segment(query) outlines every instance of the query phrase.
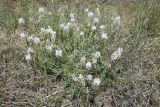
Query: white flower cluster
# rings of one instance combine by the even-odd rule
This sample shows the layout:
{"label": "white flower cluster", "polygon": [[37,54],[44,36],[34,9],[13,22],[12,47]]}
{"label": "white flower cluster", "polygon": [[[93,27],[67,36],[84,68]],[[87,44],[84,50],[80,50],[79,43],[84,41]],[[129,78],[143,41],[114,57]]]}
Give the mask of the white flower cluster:
{"label": "white flower cluster", "polygon": [[98,51],[94,53],[92,58],[92,62],[93,64],[97,63],[97,59],[101,57],[101,53]]}
{"label": "white flower cluster", "polygon": [[70,21],[73,22],[75,21],[75,18],[73,13],[71,13],[70,16]]}
{"label": "white flower cluster", "polygon": [[19,35],[21,38],[21,39],[27,37],[27,36],[24,32],[20,32]]}
{"label": "white flower cluster", "polygon": [[41,32],[48,34],[51,34],[53,38],[54,37],[56,36],[56,32],[52,30],[51,26],[47,26],[49,27],[47,29],[43,28],[41,28]]}
{"label": "white flower cluster", "polygon": [[92,68],[92,64],[93,64],[97,63],[97,59],[101,57],[101,53],[99,51],[95,52],[92,56],[92,61],[87,61],[86,63],[86,57],[84,56],[80,58],[80,64],[83,65],[85,64],[86,69],[89,70]]}
{"label": "white flower cluster", "polygon": [[75,16],[72,12],[69,16],[70,20],[66,22],[59,25],[61,29],[63,29],[65,31],[69,31],[71,27],[72,28],[73,27],[75,20]]}
{"label": "white flower cluster", "polygon": [[39,13],[43,13],[44,15],[45,11],[45,7],[39,7],[38,11]]}
{"label": "white flower cluster", "polygon": [[[93,22],[96,23],[93,25],[91,27],[92,32],[93,31],[97,30],[97,26],[95,25],[97,23],[99,23],[99,18],[98,17],[94,17],[94,16],[95,16],[93,12],[89,11],[88,7],[86,10],[85,8],[85,12],[87,12],[88,17],[92,18],[93,16],[94,18],[93,17]],[[99,28],[101,32],[101,39],[106,40],[109,38],[107,34],[107,33],[104,32],[105,28],[105,24],[104,26],[103,24],[99,26]],[[118,20],[117,18],[116,20]],[[99,10],[99,9],[98,8],[98,10]]]}
{"label": "white flower cluster", "polygon": [[86,64],[86,69],[90,70],[92,68],[92,64],[89,60]]}
{"label": "white flower cluster", "polygon": [[46,46],[45,44],[45,49],[49,51],[52,51],[53,45],[54,44],[47,44]]}
{"label": "white flower cluster", "polygon": [[108,37],[106,33],[102,33],[101,36],[101,38],[105,40],[109,38]]}
{"label": "white flower cluster", "polygon": [[71,23],[67,22],[69,23],[64,23],[60,24],[60,28],[64,30],[65,31],[69,31]]}
{"label": "white flower cluster", "polygon": [[[90,31],[90,29],[92,33],[95,38],[97,37],[98,39],[96,40],[101,40],[104,42],[103,40],[107,40],[109,38],[108,35],[108,34],[105,29],[107,27],[103,24],[100,24],[101,19],[100,19],[99,15],[96,14],[96,11],[95,13],[91,11],[87,8],[86,10],[85,8],[86,16],[87,17],[91,18],[88,20],[93,22],[89,23],[89,28],[88,26],[88,22],[87,24],[85,23],[89,29],[86,30],[86,27],[85,27],[76,21],[75,20],[75,14],[71,13],[69,16],[68,21],[59,25],[61,29],[65,30],[63,31],[68,31],[71,29],[73,29],[73,34],[78,35],[85,38],[86,37],[87,37],[87,31]],[[51,52],[54,52],[55,57],[60,58],[65,55],[65,52],[61,50],[66,50],[62,48],[61,49],[56,45],[53,42],[52,38],[55,38],[56,36],[56,31],[53,31],[52,27],[50,26],[47,27],[49,28],[41,28],[41,33],[39,34],[47,34],[52,35],[51,39],[50,38],[45,41],[40,41],[44,39],[33,35],[28,36],[26,33],[22,32],[18,35],[22,38],[27,38],[28,41],[31,41],[38,46],[40,46],[42,45],[45,50],[47,50]],[[88,55],[84,56],[83,55],[80,59],[80,65],[81,65],[86,69],[84,70],[88,70],[88,72],[91,72],[95,68],[96,70],[96,62],[102,60],[101,55],[102,55],[99,51],[95,51],[95,52],[91,54],[91,57],[89,53],[89,58],[87,60],[86,56],[88,57]],[[94,86],[99,86],[101,83],[101,79],[100,77],[96,77],[93,75],[89,74],[87,75],[80,74],[77,76],[73,75],[72,78],[75,82],[76,81],[80,82],[85,85],[86,81],[93,85]],[[111,60],[115,60],[121,57],[121,56],[123,52],[123,48],[119,48],[114,52],[113,52],[111,56]],[[28,61],[32,60],[32,53],[35,51],[30,47],[29,47],[25,56],[25,59]],[[113,23],[120,24],[121,22],[120,18],[119,16],[114,18]],[[38,10],[39,13],[45,13],[46,11],[47,10],[43,7],[40,7]],[[25,24],[25,20],[23,18],[19,18],[18,23],[21,25]],[[59,33],[62,34],[63,36],[63,33]],[[96,10],[99,11],[99,10],[100,9]],[[58,41],[57,43],[59,43]],[[100,36],[97,36],[98,35]],[[37,45],[38,44],[40,45]],[[85,44],[84,45],[85,47]],[[91,49],[92,51],[92,48]]]}
{"label": "white flower cluster", "polygon": [[113,18],[113,24],[115,24],[120,25],[121,21],[121,17],[119,16],[117,16]]}
{"label": "white flower cluster", "polygon": [[90,74],[85,76],[83,74],[79,74],[79,76],[78,77],[73,74],[72,77],[72,78],[74,81],[82,83],[84,86],[86,81],[86,80],[92,84],[94,86],[99,86],[101,82],[101,79],[99,78],[94,78],[93,80],[93,75]]}
{"label": "white flower cluster", "polygon": [[113,54],[112,52],[111,59],[114,60],[115,60],[121,57],[123,50],[123,48],[118,48]]}
{"label": "white flower cluster", "polygon": [[28,61],[32,60],[31,54],[27,54],[25,57],[26,60]]}
{"label": "white flower cluster", "polygon": [[30,53],[33,53],[33,48],[29,47],[27,51],[27,55],[25,55],[25,60],[28,61],[32,60],[32,57]]}
{"label": "white flower cluster", "polygon": [[40,38],[38,37],[33,38],[32,34],[31,36],[29,36],[24,32],[20,32],[19,35],[21,38],[22,39],[23,38],[27,38],[28,41],[32,41],[33,40],[35,44],[39,44],[40,42]]}
{"label": "white flower cluster", "polygon": [[19,18],[18,21],[19,25],[24,25],[25,23],[25,22],[24,18]]}
{"label": "white flower cluster", "polygon": [[57,49],[55,52],[56,57],[62,57],[63,54],[61,49]]}

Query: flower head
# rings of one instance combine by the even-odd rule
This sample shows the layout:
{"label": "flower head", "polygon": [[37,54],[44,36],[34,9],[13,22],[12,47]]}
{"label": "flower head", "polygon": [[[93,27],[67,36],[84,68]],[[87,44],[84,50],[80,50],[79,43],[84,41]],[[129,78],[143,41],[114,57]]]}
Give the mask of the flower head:
{"label": "flower head", "polygon": [[93,17],[94,13],[92,12],[88,12],[88,17]]}
{"label": "flower head", "polygon": [[81,64],[85,64],[86,62],[86,57],[82,56],[84,57],[81,57],[80,62]]}
{"label": "flower head", "polygon": [[74,81],[78,81],[78,76],[77,78],[74,74],[72,77],[72,78]]}
{"label": "flower head", "polygon": [[82,30],[80,33],[80,36],[83,36],[84,34],[84,32]]}
{"label": "flower head", "polygon": [[87,8],[86,7],[85,12],[88,12],[90,10]]}
{"label": "flower head", "polygon": [[22,25],[26,23],[25,22],[24,18],[19,18],[18,23],[20,24],[18,25]]}
{"label": "flower head", "polygon": [[100,28],[102,30],[106,27],[104,25],[100,25],[99,29]]}
{"label": "flower head", "polygon": [[94,24],[91,28],[93,31],[96,30],[96,26]]}
{"label": "flower head", "polygon": [[121,22],[121,20],[120,16],[116,16],[113,21],[114,24],[118,24],[118,26]]}
{"label": "flower head", "polygon": [[72,22],[76,21],[75,20],[74,16],[73,18],[72,16],[70,20],[72,21],[70,22]]}
{"label": "flower head", "polygon": [[85,77],[81,74],[79,74],[79,78],[78,76],[79,80],[79,82],[81,82],[84,86],[85,84]]}
{"label": "flower head", "polygon": [[101,55],[102,54],[98,51],[93,54],[93,55],[95,58],[99,58]]}
{"label": "flower head", "polygon": [[100,85],[101,81],[99,78],[95,78],[92,83],[93,85],[98,86]]}
{"label": "flower head", "polygon": [[96,18],[94,18],[94,22],[97,23],[99,22],[99,20],[96,16]]}
{"label": "flower head", "polygon": [[45,8],[43,7],[39,7],[38,12],[41,13],[45,13]]}
{"label": "flower head", "polygon": [[92,63],[90,61],[86,63],[86,69],[91,69],[92,65]]}
{"label": "flower head", "polygon": [[63,29],[65,25],[65,23],[63,23],[59,25],[61,29]]}
{"label": "flower head", "polygon": [[68,31],[70,28],[69,27],[70,23],[66,23],[68,24],[64,25],[63,29],[64,31]]}
{"label": "flower head", "polygon": [[27,51],[28,55],[30,52],[33,52],[33,48],[29,47]]}
{"label": "flower head", "polygon": [[97,63],[97,58],[95,57],[92,58],[92,62],[93,64]]}
{"label": "flower head", "polygon": [[108,39],[108,37],[106,33],[102,33],[101,38],[104,39]]}
{"label": "flower head", "polygon": [[112,52],[111,59],[114,60],[115,60],[121,57],[123,50],[123,48],[118,48],[113,54]]}
{"label": "flower head", "polygon": [[57,49],[55,52],[56,57],[62,57],[63,54],[61,49]]}
{"label": "flower head", "polygon": [[32,58],[30,54],[27,54],[25,57],[26,60],[28,61],[32,60]]}
{"label": "flower head", "polygon": [[25,38],[27,35],[23,32],[22,32],[18,35],[22,38]]}
{"label": "flower head", "polygon": [[27,37],[28,41],[29,41],[33,40],[33,36],[29,36]]}
{"label": "flower head", "polygon": [[46,50],[52,51],[53,46],[51,45],[45,45]]}
{"label": "flower head", "polygon": [[90,74],[86,76],[86,79],[90,81],[93,79],[93,75],[90,75]]}
{"label": "flower head", "polygon": [[40,43],[40,38],[39,37],[35,37],[34,40],[34,41],[36,44]]}
{"label": "flower head", "polygon": [[72,12],[70,15],[71,18],[74,18],[74,14]]}

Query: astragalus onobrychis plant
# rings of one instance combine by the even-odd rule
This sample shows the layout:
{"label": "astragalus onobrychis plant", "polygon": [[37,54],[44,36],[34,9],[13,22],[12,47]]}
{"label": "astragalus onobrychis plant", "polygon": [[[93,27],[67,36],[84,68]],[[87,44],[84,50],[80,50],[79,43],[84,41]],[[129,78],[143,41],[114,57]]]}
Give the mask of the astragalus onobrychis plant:
{"label": "astragalus onobrychis plant", "polygon": [[[110,80],[114,80],[116,77],[116,72],[120,69],[119,65],[124,57],[125,47],[125,43],[127,40],[125,37],[125,31],[123,28],[123,18],[117,14],[109,14],[105,16],[101,15],[99,7],[95,9],[91,9],[85,8],[79,15],[75,12],[68,12],[61,14],[61,10],[59,10],[55,13],[48,11],[46,7],[40,7],[37,11],[36,16],[30,18],[26,20],[21,16],[18,20],[19,26],[23,28],[26,23],[36,23],[39,27],[35,30],[29,29],[26,31],[24,30],[20,31],[19,35],[26,45],[28,50],[26,51],[25,60],[34,67],[49,75],[52,75],[54,80],[63,80],[66,86],[67,87],[71,87],[71,93],[77,97],[81,97],[83,95],[89,95],[93,93],[98,93],[100,87],[105,87]],[[49,24],[53,21],[52,25]]]}

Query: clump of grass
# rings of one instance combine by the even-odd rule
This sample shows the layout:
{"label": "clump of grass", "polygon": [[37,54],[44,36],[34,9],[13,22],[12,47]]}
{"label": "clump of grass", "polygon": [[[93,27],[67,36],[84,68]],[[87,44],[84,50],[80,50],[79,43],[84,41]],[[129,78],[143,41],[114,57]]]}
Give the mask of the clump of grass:
{"label": "clump of grass", "polygon": [[[103,7],[93,5],[83,8],[73,8],[67,6],[75,4],[69,3],[60,7],[55,5],[56,1],[47,1],[46,4],[38,5],[36,0],[31,3],[24,0],[17,2],[17,7],[16,9],[7,8],[10,3],[7,1],[5,5],[4,12],[6,11],[11,13],[10,15],[3,13],[2,21],[2,25],[7,31],[11,32],[15,30],[26,49],[25,54],[23,57],[29,65],[30,64],[34,69],[41,70],[44,74],[48,74],[48,76],[52,76],[53,81],[61,81],[65,84],[64,95],[66,98],[75,102],[77,106],[90,106],[86,104],[94,103],[94,97],[103,91],[107,88],[119,86],[121,79],[127,75],[127,78],[136,74],[141,75],[146,75],[153,70],[158,73],[159,67],[156,62],[159,56],[158,53],[159,47],[153,44],[158,44],[159,39],[151,38],[147,33],[147,38],[143,32],[151,28],[151,30],[153,35],[158,33],[158,29],[154,29],[155,26],[159,28],[159,23],[155,24],[157,22],[158,16],[144,20],[147,13],[155,15],[153,7],[153,11],[147,12],[152,7],[147,10],[144,9],[148,2],[144,2],[140,5],[136,4],[137,8],[137,11],[131,8],[131,12],[135,12],[128,16],[119,10],[127,9],[126,7],[122,8],[116,6],[110,5]],[[143,10],[144,16],[138,14],[138,11]],[[151,66],[148,69],[145,63]],[[57,106],[63,105],[63,101]],[[130,82],[126,84],[134,85]],[[151,63],[149,62],[150,60],[154,60]],[[15,11],[15,15],[11,12]],[[118,98],[114,96],[116,100]],[[92,2],[93,4],[97,1]]]}
{"label": "clump of grass", "polygon": [[[37,69],[39,69],[48,74],[52,74],[56,80],[60,78],[61,80],[63,79],[67,87],[69,87],[73,90],[69,93],[77,98],[85,97],[84,98],[85,101],[88,95],[92,93],[96,94],[96,91],[99,92],[99,85],[103,87],[107,85],[107,81],[116,79],[116,73],[121,69],[120,67],[123,60],[125,48],[125,43],[124,39],[128,39],[123,35],[127,35],[123,27],[123,21],[120,16],[109,14],[105,17],[102,16],[99,8],[93,9],[87,9],[89,8],[78,10],[82,12],[80,14],[76,14],[77,12],[76,10],[72,12],[66,12],[69,10],[56,10],[53,12],[47,10],[47,7],[39,7],[36,12],[34,18],[35,22],[33,23],[31,27],[26,29],[26,31],[21,31],[20,36],[23,41],[28,49],[25,58],[31,65]],[[24,30],[23,26],[27,24],[28,21],[20,17],[19,22],[19,26]],[[34,31],[30,31],[35,25],[34,23],[38,25]],[[103,23],[105,19],[107,23]],[[119,62],[120,64],[115,64]]]}

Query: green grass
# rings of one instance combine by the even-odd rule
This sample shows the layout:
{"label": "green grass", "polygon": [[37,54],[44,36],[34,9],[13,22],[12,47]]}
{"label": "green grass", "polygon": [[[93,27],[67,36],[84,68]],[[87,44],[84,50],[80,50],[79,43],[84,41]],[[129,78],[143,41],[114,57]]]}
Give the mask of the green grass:
{"label": "green grass", "polygon": [[[125,0],[121,1],[108,1],[104,2],[93,0],[85,1],[81,0],[77,2],[71,0],[62,2],[55,0],[48,0],[44,2],[37,0],[36,1],[30,0],[18,0],[14,2],[7,0],[2,2],[0,17],[2,32],[0,40],[1,42],[0,52],[1,60],[1,66],[2,72],[0,76],[0,82],[4,87],[0,87],[0,102],[4,107],[9,105],[14,106],[53,106],[60,107],[65,105],[67,106],[86,107],[95,106],[95,107],[104,105],[104,107],[121,106],[132,106],[136,107],[147,106],[152,106],[156,107],[160,106],[160,92],[159,88],[160,78],[159,79],[160,72],[160,37],[159,33],[160,27],[160,4],[158,0],[142,1],[129,1]],[[18,99],[22,95],[16,96],[17,100],[12,99],[10,95],[1,94],[1,92],[6,93],[10,92],[3,90],[9,88],[5,82],[9,77],[19,84],[20,89],[28,90],[26,82],[31,81],[29,90],[33,88],[34,93],[37,97],[34,96],[32,101],[29,100],[29,96],[23,99]],[[60,24],[70,22],[70,12],[75,15],[75,21],[69,31],[64,31],[60,28]],[[99,18],[99,22],[95,24],[97,27],[96,31],[92,31],[93,19],[88,17],[86,12],[84,10],[88,7],[90,11],[94,12],[95,16]],[[19,33],[23,31],[28,35],[33,35],[33,37],[39,37],[41,41],[38,45],[32,41],[28,41],[27,38],[20,38]],[[97,59],[97,63],[93,64],[90,70],[86,69],[85,64],[93,59],[93,54],[98,51],[101,53],[101,57]],[[101,82],[98,86],[92,84],[94,83],[85,79],[88,74],[92,74],[94,78],[100,78]],[[119,47],[123,49],[122,55],[117,60],[112,60],[111,56]],[[52,34],[42,33],[41,28],[47,29],[49,25],[56,33],[56,37],[52,38]],[[32,47],[34,52],[30,53],[32,57],[32,61],[26,61],[25,56],[29,47]],[[43,15],[37,12],[40,6],[45,6],[46,11]],[[113,23],[113,20],[116,16],[120,16],[120,25]],[[23,17],[25,21],[25,25],[18,25],[18,18]],[[55,52],[57,49],[61,49],[63,54],[62,57],[57,57]],[[101,32],[107,33],[109,38],[106,40],[101,39]],[[51,51],[45,49],[46,44],[53,44],[54,46]],[[61,83],[59,86],[58,91],[51,91],[55,88],[51,85]],[[81,63],[80,60],[84,55],[86,58],[86,63]],[[78,81],[74,81],[74,77],[78,78],[81,73],[84,77],[78,79]],[[102,31],[98,28],[100,25],[105,25],[105,29]],[[12,73],[21,77],[15,80],[15,76],[8,76]],[[3,98],[10,99],[14,103],[9,103]],[[8,71],[7,78],[4,78],[4,72]],[[83,31],[85,36],[81,37],[79,33]],[[80,26],[80,31],[76,31],[77,26]],[[39,91],[43,86],[44,92]],[[11,85],[16,86],[12,82]],[[11,92],[15,95],[15,91]],[[53,93],[58,92],[58,95]],[[39,74],[37,76],[34,72]],[[28,94],[30,95],[30,90]]]}

